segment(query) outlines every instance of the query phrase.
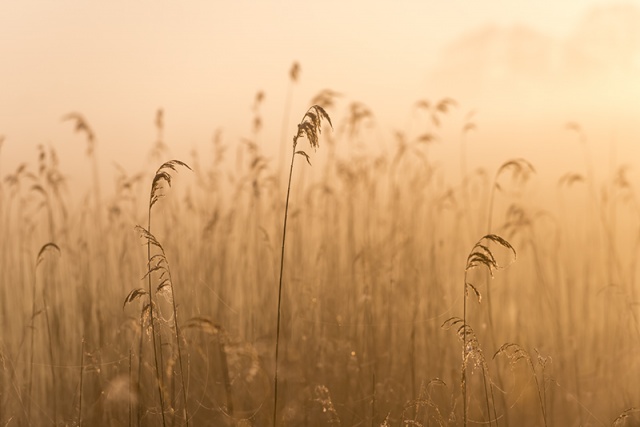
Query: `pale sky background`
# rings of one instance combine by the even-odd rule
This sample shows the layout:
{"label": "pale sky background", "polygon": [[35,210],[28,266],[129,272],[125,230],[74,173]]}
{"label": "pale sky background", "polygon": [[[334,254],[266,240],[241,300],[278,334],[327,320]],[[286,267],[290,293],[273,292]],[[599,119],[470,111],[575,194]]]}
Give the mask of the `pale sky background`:
{"label": "pale sky background", "polygon": [[[274,155],[279,143],[290,65],[297,60],[301,66],[300,80],[294,89],[288,138],[315,94],[326,87],[344,94],[343,105],[358,100],[375,112],[377,126],[371,145],[391,139],[393,129],[406,129],[415,101],[452,96],[461,106],[451,117],[455,128],[469,110],[476,110],[477,131],[470,145],[470,168],[483,165],[483,153],[498,153],[498,163],[516,155],[540,163],[545,158],[571,158],[563,146],[573,140],[564,128],[566,121],[579,121],[604,156],[614,143],[619,161],[630,161],[640,134],[640,1],[630,2],[537,0],[533,1],[359,1],[136,1],[4,0],[0,2],[0,132],[6,138],[0,150],[0,174],[3,178],[22,161],[35,165],[37,144],[52,145],[59,153],[62,169],[72,182],[85,183],[89,174],[84,139],[60,118],[71,111],[81,112],[95,131],[103,176],[112,177],[114,160],[131,172],[149,168],[148,154],[156,135],[154,125],[156,109],[165,109],[165,137],[173,157],[188,160],[194,147],[206,158],[213,132],[220,128],[225,142],[232,146],[250,135],[254,95],[261,90],[267,94],[262,109],[264,132],[261,138],[265,152]],[[580,168],[577,161],[563,169]]]}

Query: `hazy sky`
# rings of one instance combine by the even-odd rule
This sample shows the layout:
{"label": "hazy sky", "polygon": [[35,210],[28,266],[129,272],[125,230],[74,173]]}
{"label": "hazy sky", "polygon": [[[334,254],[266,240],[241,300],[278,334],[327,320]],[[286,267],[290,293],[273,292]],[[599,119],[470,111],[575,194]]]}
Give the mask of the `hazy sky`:
{"label": "hazy sky", "polygon": [[[251,108],[256,91],[263,90],[266,94],[263,110],[266,151],[278,146],[290,66],[294,60],[301,64],[300,82],[294,89],[291,124],[303,114],[315,93],[327,87],[345,94],[345,102],[361,101],[375,112],[383,138],[405,124],[413,103],[422,98],[456,97],[465,110],[479,110],[477,119],[487,138],[520,137],[509,126],[497,130],[503,110],[533,119],[548,112],[558,119],[549,128],[560,129],[564,121],[589,118],[585,104],[617,105],[624,98],[624,110],[629,117],[640,117],[640,108],[632,95],[640,94],[639,78],[629,80],[640,67],[637,44],[624,51],[635,22],[627,23],[626,33],[611,35],[611,27],[593,36],[593,10],[609,10],[614,2],[538,0],[532,1],[295,1],[132,1],[7,0],[0,2],[0,134],[6,138],[0,152],[0,173],[4,176],[20,162],[35,160],[37,144],[50,144],[58,150],[65,170],[76,180],[83,172],[85,143],[61,117],[72,111],[82,112],[96,133],[103,171],[116,161],[132,172],[142,167],[155,136],[154,119],[157,108],[165,110],[165,137],[175,157],[184,157],[194,147],[206,147],[216,129],[221,129],[229,145],[250,134]],[[631,62],[621,67],[599,66],[613,61],[597,55],[612,51],[607,43],[600,47],[597,41],[608,37],[622,46],[620,62]],[[640,10],[640,2],[626,3],[628,10]],[[611,133],[616,125],[610,117],[605,131]],[[570,96],[576,103],[557,101]],[[522,132],[537,137],[533,128]],[[583,54],[596,45],[596,53]]]}

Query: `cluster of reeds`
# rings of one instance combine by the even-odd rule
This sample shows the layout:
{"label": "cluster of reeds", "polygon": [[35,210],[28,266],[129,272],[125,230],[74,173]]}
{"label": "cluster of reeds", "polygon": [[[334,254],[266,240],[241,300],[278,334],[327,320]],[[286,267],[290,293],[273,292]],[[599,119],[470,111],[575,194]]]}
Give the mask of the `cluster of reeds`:
{"label": "cluster of reeds", "polygon": [[[72,203],[54,146],[39,147],[35,167],[26,163],[9,171],[0,182],[0,412],[0,425],[297,425],[314,426],[337,425],[635,425],[640,397],[635,381],[640,372],[635,355],[640,350],[636,260],[640,245],[640,211],[628,166],[615,167],[603,182],[597,181],[585,132],[573,123],[569,129],[578,136],[585,163],[569,163],[556,188],[546,191],[558,199],[536,198],[528,185],[536,180],[533,165],[524,158],[506,159],[494,172],[472,163],[477,118],[463,113],[455,100],[419,101],[410,110],[410,124],[390,135],[383,149],[373,150],[372,141],[383,133],[371,108],[328,89],[319,93],[284,146],[291,149],[289,168],[279,167],[262,148],[262,105],[270,100],[263,91],[256,95],[251,136],[235,145],[216,132],[209,153],[200,152],[187,162],[172,160],[157,166],[170,153],[171,143],[164,140],[164,110],[156,112],[156,140],[152,148],[153,169],[142,159],[139,171],[115,170],[113,193],[107,192],[98,169],[97,136],[81,114],[65,116],[85,138],[94,177],[80,203]],[[450,144],[449,133],[459,138],[460,176],[452,176],[438,157],[438,145]],[[286,134],[300,67],[291,68],[282,132]],[[300,147],[304,138],[314,150],[322,137],[323,147],[314,154]],[[194,170],[170,189],[181,168]],[[315,166],[294,169],[298,157]],[[319,135],[327,121],[334,131]],[[9,137],[1,143],[3,151],[13,143]]]}

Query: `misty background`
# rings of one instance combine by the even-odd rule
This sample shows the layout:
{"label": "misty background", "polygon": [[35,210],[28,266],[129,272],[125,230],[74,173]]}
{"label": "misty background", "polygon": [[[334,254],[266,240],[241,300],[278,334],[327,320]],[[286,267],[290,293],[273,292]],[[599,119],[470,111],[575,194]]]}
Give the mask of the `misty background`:
{"label": "misty background", "polygon": [[[107,191],[111,184],[116,162],[131,173],[150,168],[149,153],[156,138],[156,110],[164,109],[164,138],[172,157],[189,161],[195,149],[204,161],[211,155],[211,140],[216,133],[232,148],[251,135],[254,98],[261,90],[265,96],[259,111],[263,125],[258,140],[275,168],[284,124],[288,123],[286,140],[318,91],[329,88],[343,94],[331,116],[342,117],[354,101],[371,109],[375,116],[365,142],[372,150],[394,142],[394,131],[420,127],[421,116],[415,110],[415,102],[450,97],[459,103],[443,124],[442,137],[431,150],[446,165],[458,157],[460,131],[470,114],[477,127],[468,139],[469,167],[494,168],[510,157],[526,157],[545,175],[557,179],[559,172],[582,167],[575,136],[566,130],[566,122],[580,123],[602,168],[634,159],[639,132],[640,107],[640,3],[594,2],[402,2],[394,5],[381,2],[326,2],[319,4],[289,2],[233,3],[193,2],[185,6],[159,2],[93,4],[69,1],[31,1],[0,4],[0,94],[0,133],[5,139],[0,151],[0,175],[5,176],[23,162],[34,162],[38,144],[55,148],[72,189],[82,188],[90,169],[83,138],[60,118],[71,112],[82,113],[96,134],[98,155]],[[294,61],[301,65],[300,79],[291,86],[288,72]],[[291,94],[290,118],[282,120],[289,90]],[[457,168],[448,178],[457,179]]]}

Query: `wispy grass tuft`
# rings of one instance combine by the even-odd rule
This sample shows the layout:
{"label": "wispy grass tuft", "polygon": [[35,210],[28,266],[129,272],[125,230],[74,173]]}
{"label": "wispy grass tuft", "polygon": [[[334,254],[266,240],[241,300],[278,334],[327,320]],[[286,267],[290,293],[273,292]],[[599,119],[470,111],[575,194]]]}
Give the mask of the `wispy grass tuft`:
{"label": "wispy grass tuft", "polygon": [[[181,350],[181,340],[172,280],[167,259],[163,247],[151,232],[151,215],[153,206],[166,194],[167,186],[171,188],[172,178],[171,172],[176,172],[178,167],[182,167],[192,170],[187,164],[178,160],[172,160],[162,164],[156,172],[152,181],[148,206],[148,219],[147,228],[137,226],[136,228],[147,242],[147,271],[143,278],[147,280],[147,289],[139,288],[132,290],[125,299],[124,305],[144,296],[148,298],[147,302],[142,306],[140,326],[144,327],[144,319],[148,318],[152,340],[157,387],[163,426],[167,425],[165,410],[165,400],[163,392],[164,387],[162,376],[162,350],[161,335],[156,321],[159,317],[155,310],[159,309],[156,304],[153,296],[169,290],[173,311],[173,328],[177,346],[179,364],[181,372],[181,384],[183,396],[183,416],[185,424],[189,426],[189,418],[187,408],[186,385]],[[158,285],[153,290],[152,273],[159,273]],[[151,247],[153,247],[160,252],[152,255]],[[141,340],[143,334],[141,329]]]}

